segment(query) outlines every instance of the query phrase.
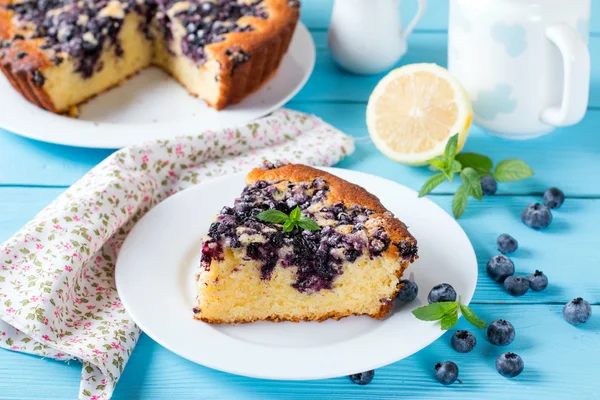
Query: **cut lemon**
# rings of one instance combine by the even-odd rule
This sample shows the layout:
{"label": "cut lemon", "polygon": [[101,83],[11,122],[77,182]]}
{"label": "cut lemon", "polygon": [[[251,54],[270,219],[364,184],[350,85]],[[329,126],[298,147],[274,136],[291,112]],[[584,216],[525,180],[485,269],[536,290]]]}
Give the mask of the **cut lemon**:
{"label": "cut lemon", "polygon": [[472,119],[472,108],[467,94],[458,81],[445,69],[435,64],[423,64],[409,65],[393,70],[379,82],[369,99],[367,110],[367,124],[370,135],[378,149],[392,160],[409,165],[423,165],[430,159],[443,154],[445,146],[450,137],[458,134],[458,152],[462,148],[466,140]]}

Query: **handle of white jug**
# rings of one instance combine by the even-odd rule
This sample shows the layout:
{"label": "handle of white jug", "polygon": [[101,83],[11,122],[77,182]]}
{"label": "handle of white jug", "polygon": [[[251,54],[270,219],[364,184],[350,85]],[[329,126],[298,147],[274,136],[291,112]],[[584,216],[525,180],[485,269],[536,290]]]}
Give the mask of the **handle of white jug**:
{"label": "handle of white jug", "polygon": [[[416,14],[410,22],[405,30],[400,34],[406,39],[412,32],[417,24],[421,19],[426,11],[427,5],[427,0],[417,0],[418,4],[418,9]],[[397,0],[398,5],[401,0]]]}
{"label": "handle of white jug", "polygon": [[543,122],[555,126],[568,126],[578,123],[584,116],[588,107],[590,79],[590,54],[587,45],[576,30],[564,23],[558,23],[548,27],[546,31],[546,37],[555,44],[562,54],[564,75],[563,84],[563,97],[560,106],[549,107],[543,111],[540,117]]}

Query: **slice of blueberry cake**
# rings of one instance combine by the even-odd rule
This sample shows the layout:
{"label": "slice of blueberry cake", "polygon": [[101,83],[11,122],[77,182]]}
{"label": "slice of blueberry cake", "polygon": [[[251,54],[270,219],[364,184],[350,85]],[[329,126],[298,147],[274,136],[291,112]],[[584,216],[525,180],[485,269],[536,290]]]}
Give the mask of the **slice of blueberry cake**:
{"label": "slice of blueberry cake", "polygon": [[130,76],[150,65],[157,65],[177,79],[192,95],[201,97],[211,106],[219,110],[230,104],[238,102],[261,86],[276,70],[289,44],[299,16],[299,1],[295,0],[0,0],[0,68],[15,89],[31,102],[52,112],[65,113],[78,104],[120,83]]}
{"label": "slice of blueberry cake", "polygon": [[[232,207],[224,207],[211,225],[202,246],[200,271],[197,277],[197,304],[194,310],[195,318],[210,323],[245,323],[260,320],[283,321],[321,321],[331,318],[338,319],[352,315],[367,315],[381,320],[391,309],[393,300],[401,287],[399,280],[407,266],[417,258],[417,243],[404,224],[387,211],[377,198],[362,188],[323,171],[303,165],[273,165],[267,162],[265,168],[253,170],[246,178],[247,186]],[[276,218],[264,217],[275,213]]]}

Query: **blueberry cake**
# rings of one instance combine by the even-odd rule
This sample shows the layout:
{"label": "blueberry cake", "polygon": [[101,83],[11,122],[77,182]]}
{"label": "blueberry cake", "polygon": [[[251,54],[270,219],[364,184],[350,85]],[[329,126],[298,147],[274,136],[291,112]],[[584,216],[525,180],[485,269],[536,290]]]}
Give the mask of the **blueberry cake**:
{"label": "blueberry cake", "polygon": [[31,102],[52,112],[65,113],[82,102],[120,83],[130,76],[150,65],[157,65],[178,80],[192,95],[201,97],[211,106],[219,110],[240,100],[260,87],[276,70],[287,49],[299,17],[299,0],[0,0],[0,68],[15,89]]}
{"label": "blueberry cake", "polygon": [[[368,315],[377,319],[384,318],[391,309],[393,300],[401,287],[400,279],[407,266],[417,258],[417,243],[404,224],[385,209],[378,199],[362,188],[323,171],[302,165],[274,165],[266,162],[265,167],[251,171],[246,180],[247,185],[232,207],[224,207],[209,228],[208,234],[203,242],[199,273],[197,277],[197,304],[193,311],[196,319],[211,323],[245,323],[260,320],[283,321],[322,321],[330,318],[337,319],[352,315]],[[298,206],[303,215],[319,225],[312,231],[297,227],[286,232],[281,224],[264,222],[259,216],[266,210],[278,210],[288,215]]]}

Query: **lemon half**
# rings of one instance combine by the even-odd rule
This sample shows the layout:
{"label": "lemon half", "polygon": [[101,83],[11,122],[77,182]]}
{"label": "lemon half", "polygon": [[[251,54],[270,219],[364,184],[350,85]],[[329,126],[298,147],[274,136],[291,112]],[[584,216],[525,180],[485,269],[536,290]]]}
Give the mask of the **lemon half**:
{"label": "lemon half", "polygon": [[443,154],[446,143],[455,134],[459,134],[457,153],[462,148],[467,138],[473,115],[472,107],[466,92],[458,81],[445,69],[435,64],[422,63],[407,65],[392,71],[380,81],[370,96],[367,108],[367,125],[370,136],[379,150],[392,160],[409,165],[423,165],[430,159]]}

